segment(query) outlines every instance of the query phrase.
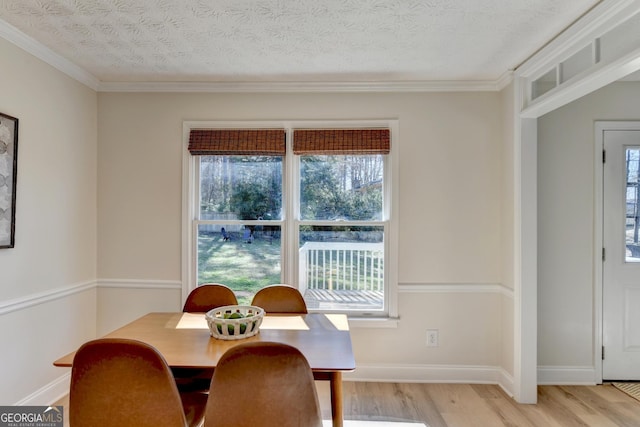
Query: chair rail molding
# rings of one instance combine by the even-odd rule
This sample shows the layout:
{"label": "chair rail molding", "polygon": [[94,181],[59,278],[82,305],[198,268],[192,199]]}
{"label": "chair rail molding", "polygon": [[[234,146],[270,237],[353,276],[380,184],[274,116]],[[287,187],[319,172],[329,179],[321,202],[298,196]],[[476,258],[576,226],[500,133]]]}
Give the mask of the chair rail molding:
{"label": "chair rail molding", "polygon": [[136,289],[182,289],[182,282],[175,280],[163,280],[141,279],[111,279],[103,278],[97,280],[97,288],[113,288]]}
{"label": "chair rail molding", "polygon": [[403,283],[398,286],[398,293],[497,293],[512,299],[514,295],[514,290],[500,283]]}
{"label": "chair rail molding", "polygon": [[90,281],[74,284],[67,286],[28,295],[14,299],[4,301],[0,301],[0,315],[6,314],[31,307],[37,305],[46,303],[91,289],[95,289],[97,284],[95,280],[90,280]]}

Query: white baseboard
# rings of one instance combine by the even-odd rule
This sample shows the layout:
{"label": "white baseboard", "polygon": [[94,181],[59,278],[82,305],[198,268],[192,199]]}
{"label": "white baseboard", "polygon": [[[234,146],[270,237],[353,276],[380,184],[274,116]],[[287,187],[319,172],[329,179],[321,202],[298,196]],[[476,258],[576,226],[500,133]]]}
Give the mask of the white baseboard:
{"label": "white baseboard", "polygon": [[538,366],[538,385],[592,385],[597,384],[595,367],[591,366],[578,367],[572,366]]}
{"label": "white baseboard", "polygon": [[16,403],[14,404],[17,406],[32,406],[51,405],[69,393],[70,385],[70,379],[71,375],[70,371],[53,381]]}
{"label": "white baseboard", "polygon": [[498,366],[443,365],[374,365],[358,364],[355,371],[343,374],[344,381],[398,382],[446,383],[489,384],[499,384],[509,395],[513,395],[513,377]]}
{"label": "white baseboard", "polygon": [[[423,365],[390,366],[370,365],[358,365],[356,371],[343,374],[344,381],[396,382],[437,383],[498,384],[508,395],[513,396],[513,378],[499,367],[487,366]],[[17,405],[48,405],[57,401],[68,393],[70,382],[70,371],[15,404]]]}

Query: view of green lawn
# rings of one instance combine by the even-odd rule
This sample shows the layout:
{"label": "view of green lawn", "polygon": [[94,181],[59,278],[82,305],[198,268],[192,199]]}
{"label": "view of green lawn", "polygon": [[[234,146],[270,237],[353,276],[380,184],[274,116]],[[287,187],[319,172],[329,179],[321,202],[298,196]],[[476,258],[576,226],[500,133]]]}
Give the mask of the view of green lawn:
{"label": "view of green lawn", "polygon": [[265,286],[281,282],[280,246],[280,239],[262,236],[257,233],[252,243],[245,243],[240,233],[231,233],[231,238],[224,242],[220,234],[205,234],[201,233],[198,242],[198,284],[209,283],[220,283],[229,286],[236,294],[239,304],[245,305],[250,303],[256,291]]}

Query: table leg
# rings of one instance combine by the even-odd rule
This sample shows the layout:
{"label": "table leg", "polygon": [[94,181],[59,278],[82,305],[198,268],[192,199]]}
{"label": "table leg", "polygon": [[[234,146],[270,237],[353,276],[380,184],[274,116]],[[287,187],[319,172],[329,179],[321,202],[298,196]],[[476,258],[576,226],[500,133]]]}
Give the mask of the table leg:
{"label": "table leg", "polygon": [[330,375],[331,408],[332,410],[332,419],[333,427],[343,427],[343,399],[342,376],[341,372],[331,372]]}

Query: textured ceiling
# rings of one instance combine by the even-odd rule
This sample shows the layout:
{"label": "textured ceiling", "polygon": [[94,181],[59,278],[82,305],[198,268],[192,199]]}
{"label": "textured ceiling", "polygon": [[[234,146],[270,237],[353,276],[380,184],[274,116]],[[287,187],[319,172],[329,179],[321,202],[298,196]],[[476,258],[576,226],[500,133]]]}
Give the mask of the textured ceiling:
{"label": "textured ceiling", "polygon": [[250,82],[421,81],[494,81],[524,60],[599,1],[595,0],[0,0],[0,19],[87,71],[102,82]]}

